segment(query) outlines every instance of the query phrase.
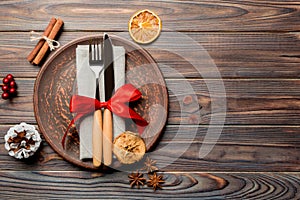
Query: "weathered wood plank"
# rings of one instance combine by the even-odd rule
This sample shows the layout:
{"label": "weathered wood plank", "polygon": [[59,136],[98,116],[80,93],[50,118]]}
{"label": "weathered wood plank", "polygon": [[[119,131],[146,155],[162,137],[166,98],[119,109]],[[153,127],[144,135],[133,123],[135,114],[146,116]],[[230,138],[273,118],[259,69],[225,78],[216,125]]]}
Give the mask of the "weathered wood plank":
{"label": "weathered wood plank", "polygon": [[[298,33],[188,33],[184,34],[164,32],[157,41],[150,45],[144,46],[159,64],[165,78],[170,78],[175,77],[179,78],[183,76],[193,78],[221,78],[212,68],[214,62],[222,78],[299,78],[300,74],[299,35]],[[8,73],[13,73],[18,77],[36,77],[40,67],[30,65],[25,58],[33,48],[36,42],[29,42],[29,33],[25,32],[9,32],[0,35],[0,77]],[[59,39],[62,45],[75,39],[88,34],[100,34],[100,32],[93,33],[85,32],[64,32]],[[114,34],[131,40],[127,32],[115,33]],[[178,44],[174,45],[174,41],[188,41],[187,44]],[[193,65],[195,61],[198,64],[196,69]]]}
{"label": "weathered wood plank", "polygon": [[[299,94],[300,80],[296,79],[278,79],[274,80],[270,79],[223,79],[226,92],[222,91],[216,94],[216,89],[212,92],[208,90],[207,85],[214,86],[222,80],[208,79],[204,80],[200,79],[167,79],[167,85],[169,92],[169,109],[168,124],[198,124],[210,124],[211,117],[215,117],[226,114],[221,109],[227,106],[226,119],[225,124],[264,125],[264,124],[275,125],[280,124],[285,125],[299,125],[300,121],[299,117],[300,111]],[[1,123],[19,123],[21,120],[30,123],[35,123],[32,100],[34,81],[36,79],[20,79],[16,79],[18,86],[19,96],[11,100],[11,101],[0,99],[0,119]],[[195,96],[188,105],[183,103],[185,98],[194,94]],[[227,104],[221,102],[221,97],[226,95]],[[186,85],[191,86],[191,91],[181,86]],[[212,111],[212,103],[214,103],[215,107]]]}
{"label": "weathered wood plank", "polygon": [[[17,77],[19,96],[11,101],[0,100],[0,199],[33,199],[50,198],[55,199],[124,198],[133,199],[150,198],[245,199],[300,199],[300,174],[283,171],[300,171],[299,105],[300,49],[299,43],[300,3],[292,0],[258,1],[212,1],[208,0],[194,1],[126,1],[122,0],[97,2],[90,0],[83,2],[78,0],[54,1],[28,1],[12,0],[0,2],[0,70],[0,77],[12,72]],[[126,172],[116,172],[109,174],[85,171],[63,160],[44,141],[40,150],[35,157],[26,161],[19,161],[9,156],[4,148],[3,136],[10,125],[23,121],[36,124],[33,112],[32,97],[34,80],[40,68],[27,64],[26,57],[35,44],[28,42],[28,32],[32,30],[43,31],[51,16],[60,16],[65,22],[64,31],[59,41],[63,44],[84,35],[111,31],[128,39],[127,24],[129,18],[136,10],[148,8],[158,13],[163,22],[163,32],[157,41],[145,47],[159,64],[167,83],[170,96],[170,110],[168,123],[159,143],[151,154],[163,168],[165,180],[164,189],[154,192],[149,188],[130,189]],[[205,138],[211,118],[226,114],[217,110],[221,108],[220,97],[226,94],[221,92],[211,96],[206,86],[222,79],[209,66],[213,60],[225,82],[227,105],[226,124],[218,141],[210,153],[203,158],[199,157],[200,148],[215,143],[212,138]],[[195,90],[196,98],[188,104],[183,100],[191,94],[181,87],[183,83],[187,83]],[[201,50],[179,45],[183,35],[200,45]],[[196,57],[201,57],[199,72],[189,63],[187,58],[199,63]],[[200,111],[200,125],[197,125],[197,111],[194,107],[198,104],[202,107]],[[212,103],[216,103],[217,111],[211,109]],[[244,173],[238,171],[250,171]]]}
{"label": "weathered wood plank", "polygon": [[[300,143],[298,131],[300,127],[254,127],[226,126],[223,130],[213,149],[208,155],[203,158],[199,158],[199,149],[205,144],[213,144],[213,139],[204,140],[204,138],[207,134],[207,127],[203,127],[195,128],[196,127],[182,126],[179,131],[177,126],[167,126],[161,139],[155,148],[151,151],[150,155],[157,160],[157,165],[163,168],[164,171],[259,171],[296,171],[300,170],[299,163]],[[26,161],[20,161],[8,156],[7,152],[4,148],[4,141],[3,136],[10,127],[7,125],[0,125],[0,170],[40,170],[52,170],[54,171],[83,170],[65,161],[59,156],[44,142],[39,152],[33,158]]]}
{"label": "weathered wood plank", "polygon": [[[80,172],[32,172],[0,172],[1,182],[0,181],[2,199],[20,198],[33,199],[47,198],[62,199],[78,199],[99,198],[104,199],[108,198],[119,199],[129,199],[178,198],[190,198],[213,199],[243,199],[248,198],[269,199],[273,198],[280,199],[299,199],[300,178],[298,173],[266,173],[262,174],[258,173],[191,173],[163,173],[165,181],[163,185],[163,190],[154,191],[146,186],[139,189],[131,188],[128,183],[127,173],[118,173],[108,174],[104,176],[98,173]],[[36,192],[37,188],[38,183],[38,192]]]}
{"label": "weathered wood plank", "polygon": [[299,30],[300,21],[298,16],[299,14],[299,2],[289,3],[285,1],[271,1],[247,2],[237,0],[228,2],[220,1],[210,1],[206,0],[202,1],[144,1],[140,2],[132,1],[124,1],[120,0],[112,2],[108,1],[97,2],[90,0],[84,2],[67,0],[63,2],[57,0],[47,1],[27,1],[15,0],[13,1],[2,1],[0,9],[1,16],[0,21],[0,30],[4,31],[11,30],[43,30],[49,20],[53,16],[60,16],[65,22],[65,30],[71,31],[76,30],[126,31],[129,18],[133,14],[138,10],[147,8],[155,11],[161,17],[163,24],[163,30],[190,31],[284,31],[295,31]]}
{"label": "weathered wood plank", "polygon": [[36,123],[33,110],[33,97],[34,79],[29,80],[27,79],[21,79],[15,78],[16,81],[18,89],[17,97],[14,98],[10,100],[5,100],[1,99],[0,102],[0,111],[1,115],[0,120],[1,123],[19,123],[22,121],[29,123]]}
{"label": "weathered wood plank", "polygon": [[[216,144],[238,145],[261,146],[272,146],[295,147],[300,146],[300,135],[298,134],[299,130],[299,126],[280,126],[276,125],[268,126],[224,126],[221,134]],[[188,126],[184,125],[180,126],[174,125],[167,125],[163,135],[160,142],[167,143],[186,143],[191,141],[191,135],[194,135],[193,142],[199,144],[203,142],[205,137],[208,133],[207,132],[209,126]],[[210,143],[213,141],[209,139],[205,142]],[[216,127],[215,125],[210,127]],[[282,137],[284,134],[284,138]]]}
{"label": "weathered wood plank", "polygon": [[[155,152],[151,155],[157,161],[157,165],[161,167],[163,170],[170,171],[233,171],[231,172],[240,171],[258,172],[263,171],[269,172],[274,171],[299,171],[300,169],[299,165],[300,161],[299,156],[300,151],[296,148],[292,147],[274,146],[267,146],[253,145],[249,146],[241,144],[240,145],[224,144],[219,144],[213,147],[213,150],[208,155],[203,158],[199,158],[200,147],[204,144],[198,143],[194,143],[190,145],[181,143],[167,143],[161,147],[168,146],[163,151]],[[187,147],[189,148],[185,151],[183,149]]]}
{"label": "weathered wood plank", "polygon": [[[221,89],[217,88],[221,80],[201,80],[197,79],[191,80],[175,80],[167,80],[167,86],[170,92],[170,107],[168,124],[175,124],[179,123],[188,124],[196,124],[198,119],[200,120],[200,124],[209,124],[212,117],[214,118],[226,113],[219,112],[223,107],[222,99],[226,98],[227,103],[226,118],[225,124],[275,124],[292,124],[297,125],[300,112],[299,111],[299,102],[298,85],[300,81],[296,80],[291,80],[277,79],[279,80],[265,79],[252,80],[237,79],[223,80],[226,92],[223,94]],[[189,94],[189,90],[181,85],[191,85],[197,96],[197,101],[195,98],[190,105],[183,105],[181,104]],[[197,117],[197,103],[202,107],[200,110],[200,118]],[[212,89],[208,90],[207,86],[216,87]],[[211,108],[214,102],[215,109]]]}

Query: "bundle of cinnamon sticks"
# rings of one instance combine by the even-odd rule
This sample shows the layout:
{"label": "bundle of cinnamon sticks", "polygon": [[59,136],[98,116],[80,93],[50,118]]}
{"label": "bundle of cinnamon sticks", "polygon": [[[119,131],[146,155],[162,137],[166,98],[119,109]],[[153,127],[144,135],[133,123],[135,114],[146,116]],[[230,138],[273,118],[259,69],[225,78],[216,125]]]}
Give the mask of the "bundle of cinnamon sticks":
{"label": "bundle of cinnamon sticks", "polygon": [[[40,39],[38,43],[37,43],[35,47],[28,56],[27,59],[31,64],[37,65],[41,64],[41,62],[47,54],[49,49],[49,45],[48,44],[44,39]],[[53,17],[50,21],[43,34],[43,36],[45,36],[50,39],[53,40],[56,38],[60,31],[63,25],[63,21],[60,19],[59,18],[57,19]]]}

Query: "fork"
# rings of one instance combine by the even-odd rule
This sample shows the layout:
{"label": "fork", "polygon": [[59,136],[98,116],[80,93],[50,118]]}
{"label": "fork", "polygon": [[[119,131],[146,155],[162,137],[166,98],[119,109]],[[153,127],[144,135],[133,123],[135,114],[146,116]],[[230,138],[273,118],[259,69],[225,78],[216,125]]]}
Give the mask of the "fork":
{"label": "fork", "polygon": [[[101,110],[97,110],[94,112],[93,123],[92,133],[93,159],[93,165],[98,168],[101,164],[102,160],[103,133],[102,126],[102,114]],[[89,46],[89,61],[90,69],[94,72],[96,79],[96,91],[95,98],[100,101],[99,86],[99,79],[100,73],[104,67],[103,60],[103,43],[101,43],[101,54],[100,51],[98,42],[96,42],[92,45],[91,43]]]}

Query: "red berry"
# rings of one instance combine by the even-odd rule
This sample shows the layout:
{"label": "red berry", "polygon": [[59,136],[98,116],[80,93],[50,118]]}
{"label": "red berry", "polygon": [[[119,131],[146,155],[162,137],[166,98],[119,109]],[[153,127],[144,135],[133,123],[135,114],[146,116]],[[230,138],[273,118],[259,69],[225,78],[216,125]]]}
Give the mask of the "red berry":
{"label": "red berry", "polygon": [[15,95],[17,91],[15,88],[10,88],[9,93],[11,95]]}
{"label": "red berry", "polygon": [[9,86],[7,85],[2,85],[2,91],[7,92],[9,90]]}
{"label": "red berry", "polygon": [[12,81],[14,78],[12,74],[8,74],[6,77],[8,79],[10,80],[8,81]]}
{"label": "red berry", "polygon": [[4,84],[7,84],[11,81],[7,78],[4,78],[3,81]]}
{"label": "red berry", "polygon": [[10,97],[9,93],[5,92],[2,94],[2,98],[5,99],[9,99]]}
{"label": "red berry", "polygon": [[10,87],[12,88],[16,88],[16,82],[15,81],[11,81],[9,84]]}

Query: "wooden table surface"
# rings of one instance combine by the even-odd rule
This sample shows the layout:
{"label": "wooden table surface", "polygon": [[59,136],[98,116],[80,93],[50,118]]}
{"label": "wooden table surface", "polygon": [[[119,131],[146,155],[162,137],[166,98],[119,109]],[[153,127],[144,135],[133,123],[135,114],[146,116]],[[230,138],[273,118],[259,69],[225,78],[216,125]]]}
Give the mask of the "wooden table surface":
{"label": "wooden table surface", "polygon": [[[233,1],[210,0],[192,1],[124,1],[118,0],[112,1],[30,0],[0,1],[0,72],[1,78],[11,72],[16,78],[19,94],[11,101],[0,99],[0,199],[36,199],[53,198],[57,199],[94,198],[102,199],[107,198],[184,198],[219,199],[300,199],[300,136],[299,132],[300,114],[300,33],[300,2],[291,0]],[[162,18],[163,30],[159,39],[152,44],[143,46],[159,64],[169,90],[169,113],[166,127],[154,151],[159,152],[156,163],[163,163],[172,158],[179,158],[162,169],[166,181],[162,189],[155,192],[150,188],[131,189],[128,183],[127,172],[102,173],[85,170],[65,161],[44,141],[40,150],[33,158],[26,161],[20,161],[10,157],[4,147],[4,136],[10,127],[23,121],[37,125],[33,110],[33,93],[34,83],[40,67],[29,64],[25,59],[36,43],[29,41],[29,31],[34,30],[42,33],[52,16],[62,18],[65,23],[59,42],[63,45],[79,37],[106,32],[118,35],[128,36],[128,21],[131,15],[138,10],[146,8],[154,11]],[[191,49],[181,49],[175,44],[181,41],[180,33],[192,39],[207,51],[220,73],[221,77],[212,74],[209,68],[202,68],[201,75],[188,61],[172,52],[163,49],[172,48],[177,51],[196,53]],[[199,158],[199,152],[209,128],[217,128],[223,125],[210,123],[212,118],[225,114],[226,118],[221,135],[210,153],[203,158]],[[211,108],[212,104],[221,106],[218,97],[210,95],[206,84],[214,84],[214,80],[224,83],[226,94],[226,114]],[[185,113],[181,112],[182,101],[187,95],[181,83],[190,83],[197,97],[193,102],[202,106],[200,110],[188,106]],[[194,115],[200,113],[200,123],[195,125]],[[198,132],[191,142],[189,135],[196,128]],[[175,137],[180,126],[180,137]],[[184,146],[188,146],[187,150],[182,152]]]}

